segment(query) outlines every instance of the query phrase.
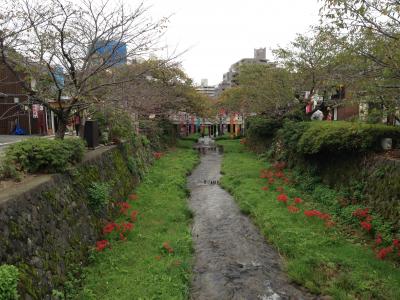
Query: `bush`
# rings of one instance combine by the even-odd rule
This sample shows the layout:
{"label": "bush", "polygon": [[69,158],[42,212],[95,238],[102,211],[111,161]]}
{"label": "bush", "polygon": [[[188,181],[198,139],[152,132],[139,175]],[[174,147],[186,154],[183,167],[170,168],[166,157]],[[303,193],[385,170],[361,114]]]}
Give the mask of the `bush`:
{"label": "bush", "polygon": [[247,130],[246,135],[249,139],[262,139],[269,138],[273,137],[276,133],[278,129],[282,127],[282,121],[277,119],[273,119],[261,116],[254,116],[246,118],[246,126]]}
{"label": "bush", "polygon": [[110,199],[111,187],[109,183],[103,182],[93,182],[90,186],[88,190],[89,200],[89,206],[96,212],[98,212],[104,208],[108,205]]}
{"label": "bush", "polygon": [[18,299],[17,286],[19,277],[19,273],[17,268],[15,266],[9,265],[1,265],[0,268],[0,299],[3,300],[11,300]]}
{"label": "bush", "polygon": [[15,165],[17,171],[33,173],[42,172],[54,173],[55,172],[64,172],[69,165],[77,163],[81,161],[83,157],[85,149],[84,141],[80,139],[53,140],[41,138],[33,138],[12,145],[7,148],[5,154],[5,161],[14,165]]}
{"label": "bush", "polygon": [[340,122],[309,122],[308,128],[302,135],[297,145],[297,150],[304,154],[313,154],[331,152],[335,153],[342,152],[361,152],[372,151],[380,149],[380,143],[382,138],[392,138],[397,141],[400,137],[400,128],[383,125],[376,125],[360,123]]}

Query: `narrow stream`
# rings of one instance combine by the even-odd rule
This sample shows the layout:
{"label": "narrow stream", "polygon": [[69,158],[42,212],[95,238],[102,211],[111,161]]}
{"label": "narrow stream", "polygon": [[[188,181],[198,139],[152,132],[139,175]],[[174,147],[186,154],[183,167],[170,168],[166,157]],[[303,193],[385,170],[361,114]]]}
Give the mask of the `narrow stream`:
{"label": "narrow stream", "polygon": [[215,146],[212,140],[204,137],[196,146],[201,154],[201,162],[188,179],[188,186],[191,191],[190,205],[194,213],[193,235],[196,258],[191,293],[191,299],[221,300],[226,299],[311,299],[312,297],[291,284],[281,269],[280,258],[276,251],[266,243],[263,237],[247,217],[241,213],[231,195],[224,190],[218,185],[222,158],[222,149]]}

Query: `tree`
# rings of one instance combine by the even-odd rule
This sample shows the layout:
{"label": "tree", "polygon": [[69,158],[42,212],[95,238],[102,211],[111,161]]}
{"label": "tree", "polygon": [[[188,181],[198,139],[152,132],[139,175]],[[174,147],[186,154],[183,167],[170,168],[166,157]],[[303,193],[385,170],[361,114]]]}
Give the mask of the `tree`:
{"label": "tree", "polygon": [[[117,81],[108,81],[108,74],[131,59],[150,54],[158,49],[158,42],[165,29],[166,19],[153,22],[148,15],[148,9],[141,3],[132,9],[122,4],[117,5],[108,0],[99,4],[89,0],[83,0],[79,2],[70,2],[58,0],[46,0],[39,3],[31,0],[17,0],[4,4],[0,9],[1,22],[0,39],[0,61],[25,83],[24,88],[32,101],[43,105],[54,112],[58,121],[57,137],[63,138],[66,130],[66,126],[73,112],[86,108],[87,104],[97,101],[96,92],[106,87],[118,85],[135,80],[139,74],[130,75]],[[32,82],[36,83],[33,87]]]}
{"label": "tree", "polygon": [[324,5],[321,10],[322,20],[331,30],[335,31],[337,35],[345,37],[342,44],[344,48],[364,59],[364,70],[360,75],[360,81],[365,84],[360,85],[360,91],[365,101],[374,102],[394,113],[400,105],[399,92],[400,86],[399,82],[400,74],[400,2],[395,0],[323,0]]}
{"label": "tree", "polygon": [[273,51],[279,63],[293,74],[296,79],[297,89],[299,92],[306,91],[310,91],[310,98],[319,90],[324,88],[331,83],[341,65],[337,59],[340,52],[339,46],[334,36],[329,31],[314,28],[310,35],[298,34],[295,40],[286,48],[281,47]]}
{"label": "tree", "polygon": [[273,116],[279,116],[284,114],[288,107],[294,100],[294,91],[292,77],[290,73],[284,69],[266,65],[253,64],[251,65],[245,65],[241,66],[237,77],[238,86],[232,88],[225,91],[221,96],[220,101],[222,106],[233,111],[239,111],[246,114],[255,113],[261,113]]}

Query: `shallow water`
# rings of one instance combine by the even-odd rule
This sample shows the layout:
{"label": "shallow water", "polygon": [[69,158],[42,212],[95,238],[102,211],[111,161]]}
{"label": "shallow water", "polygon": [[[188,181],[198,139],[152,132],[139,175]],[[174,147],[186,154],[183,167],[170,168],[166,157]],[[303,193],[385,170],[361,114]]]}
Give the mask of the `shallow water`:
{"label": "shallow water", "polygon": [[219,147],[215,146],[212,140],[208,138],[200,139],[196,147],[201,154],[201,162],[188,179],[188,186],[191,192],[190,205],[194,214],[193,237],[196,257],[191,292],[192,299],[296,299],[308,299],[315,298],[290,283],[286,276],[282,271],[279,255],[265,240],[258,230],[246,216],[242,214],[230,194],[219,186],[220,172],[223,150]]}

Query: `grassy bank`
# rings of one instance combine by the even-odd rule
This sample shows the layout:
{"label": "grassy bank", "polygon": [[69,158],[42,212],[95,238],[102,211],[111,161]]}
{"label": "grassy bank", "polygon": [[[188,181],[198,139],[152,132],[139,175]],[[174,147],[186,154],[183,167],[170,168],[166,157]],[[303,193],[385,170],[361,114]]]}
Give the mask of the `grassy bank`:
{"label": "grassy bank", "polygon": [[[95,252],[93,256],[93,262],[85,271],[84,289],[76,299],[186,299],[188,295],[188,289],[191,270],[192,249],[190,229],[191,214],[187,207],[186,175],[195,165],[198,159],[196,152],[190,149],[178,147],[155,162],[149,173],[135,191],[135,196],[127,203],[131,206],[126,213],[129,217],[134,210],[138,212],[133,229],[128,233],[126,241],[119,241],[117,237],[111,244],[111,248],[107,247],[100,253]],[[122,216],[114,222],[125,220],[127,216]],[[188,141],[183,143],[188,147]]]}
{"label": "grassy bank", "polygon": [[[222,185],[234,196],[243,212],[249,214],[265,236],[268,241],[273,244],[285,259],[288,275],[294,281],[306,287],[311,291],[317,294],[331,295],[336,299],[400,299],[400,270],[390,261],[377,260],[375,253],[361,241],[349,238],[345,231],[345,227],[339,224],[332,226],[324,226],[324,221],[317,218],[306,217],[303,211],[317,209],[323,211],[325,207],[292,185],[287,185],[275,179],[275,183],[266,186],[266,179],[260,178],[260,171],[269,167],[268,163],[258,159],[256,155],[245,150],[239,141],[220,141],[219,144],[224,145],[224,157],[222,169],[223,174]],[[277,201],[279,187],[292,203],[295,197],[303,198],[303,203],[295,205],[301,210],[290,212],[285,204]]]}

